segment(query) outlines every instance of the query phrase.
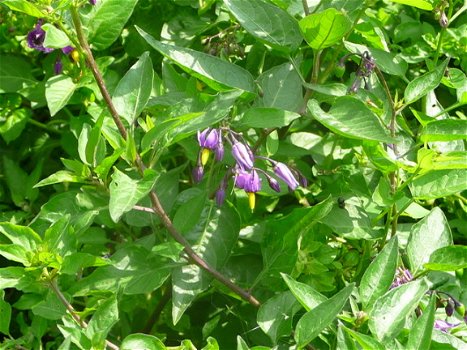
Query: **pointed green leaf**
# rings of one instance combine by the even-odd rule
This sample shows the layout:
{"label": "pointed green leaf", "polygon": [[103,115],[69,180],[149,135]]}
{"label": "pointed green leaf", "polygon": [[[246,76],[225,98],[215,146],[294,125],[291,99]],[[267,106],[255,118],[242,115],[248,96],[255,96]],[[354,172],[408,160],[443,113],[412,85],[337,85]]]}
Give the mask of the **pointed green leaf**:
{"label": "pointed green leaf", "polygon": [[385,348],[382,344],[372,337],[352,330],[344,326],[342,326],[345,332],[349,334],[351,338],[355,339],[357,343],[361,346],[362,350],[385,350]]}
{"label": "pointed green leaf", "polygon": [[286,335],[290,335],[292,328],[292,322],[294,314],[298,311],[299,305],[296,299],[290,291],[286,291],[271,298],[261,305],[257,315],[257,322],[260,327],[272,340],[276,344],[279,338]]}
{"label": "pointed green leaf", "polygon": [[68,102],[72,96],[77,87],[77,86],[70,77],[63,75],[57,75],[48,79],[45,86],[45,94],[50,113],[52,117],[65,106]]}
{"label": "pointed green leaf", "polygon": [[165,44],[158,41],[141,29],[136,27],[141,36],[154,48],[166,57],[173,61],[187,72],[219,91],[225,91],[231,88],[235,88],[246,91],[255,92],[255,86],[253,78],[250,73],[241,67],[218,58],[192,49]]}
{"label": "pointed green leaf", "polygon": [[145,52],[141,56],[138,61],[134,64],[120,81],[117,86],[113,94],[112,100],[118,113],[131,125],[141,113],[145,107],[149,99],[152,88],[154,73],[151,60],[149,56],[149,52]]}
{"label": "pointed green leaf", "polygon": [[[216,209],[214,202],[207,202],[199,217],[197,225],[192,229],[184,234],[187,239],[192,245],[195,251],[211,266],[219,270],[226,262],[237,240],[240,228],[238,213],[232,208],[225,206],[220,209]],[[174,324],[178,322],[185,311],[195,298],[200,293],[209,287],[212,277],[202,270],[196,265],[191,264],[179,268],[175,268],[172,277],[173,288],[172,305],[172,316]],[[194,203],[198,200],[194,198]]]}
{"label": "pointed green leaf", "polygon": [[447,246],[452,245],[452,236],[450,228],[445,215],[439,207],[435,207],[431,212],[412,227],[410,235],[408,239],[406,250],[412,273],[415,274],[423,267],[423,264],[428,262],[432,253],[438,249]]}
{"label": "pointed green leaf", "polygon": [[263,42],[278,50],[289,52],[294,51],[300,46],[302,39],[297,21],[286,12],[280,8],[272,4],[259,0],[224,0],[224,3],[228,9],[236,18],[245,30]]}
{"label": "pointed green leaf", "polygon": [[0,289],[0,333],[2,333],[5,335],[10,335],[9,328],[10,328],[11,312],[11,307],[9,303],[5,301],[4,300],[4,291]]}
{"label": "pointed green leaf", "polygon": [[161,340],[154,336],[145,334],[136,333],[128,336],[124,339],[120,347],[120,350],[133,350],[137,349],[152,350],[166,350],[165,346]]}
{"label": "pointed green leaf", "polygon": [[467,139],[467,120],[457,119],[444,119],[442,120],[436,120],[427,124],[428,125],[424,126],[420,134],[420,142],[445,141]]}
{"label": "pointed green leaf", "polygon": [[407,341],[406,347],[407,349],[420,350],[430,349],[432,335],[435,318],[436,304],[436,295],[433,293],[430,298],[430,302],[424,310],[422,315],[416,320],[409,334],[408,343]]}
{"label": "pointed green leaf", "polygon": [[391,285],[394,278],[398,262],[398,246],[397,235],[390,240],[367,268],[360,282],[359,291],[362,302],[365,307],[371,306],[375,300],[388,291],[388,290]]}
{"label": "pointed green leaf", "polygon": [[289,125],[293,121],[300,118],[300,114],[292,112],[274,108],[249,108],[245,113],[240,121],[240,125],[255,128],[276,128],[283,127]]}
{"label": "pointed green leaf", "polygon": [[13,223],[4,222],[0,224],[0,233],[7,237],[12,243],[17,244],[25,249],[29,251],[33,251],[37,249],[37,247],[42,241],[41,237],[33,230],[30,227],[12,224]]}
{"label": "pointed green leaf", "polygon": [[153,172],[146,172],[144,179],[138,180],[133,179],[117,169],[112,176],[112,181],[109,187],[110,193],[109,210],[111,218],[114,222],[118,222],[121,216],[130,210],[143,198],[150,192],[155,182],[157,175]]}
{"label": "pointed green leaf", "polygon": [[450,246],[442,247],[436,250],[431,254],[429,258],[429,262],[424,265],[425,268],[430,270],[447,271],[454,271],[467,268],[467,246],[454,245],[456,246]]}
{"label": "pointed green leaf", "polygon": [[316,100],[310,100],[308,103],[308,110],[315,119],[335,133],[351,138],[363,140],[371,140],[389,143],[393,142],[391,137],[382,125],[376,115],[360,100],[351,96],[343,96],[338,98],[331,108],[328,113],[323,111]]}
{"label": "pointed green leaf", "polygon": [[3,4],[9,7],[11,10],[21,12],[34,17],[41,18],[45,17],[45,15],[35,4],[28,1],[20,0],[3,0],[2,3]]}
{"label": "pointed green leaf", "polygon": [[295,331],[295,339],[299,347],[302,347],[306,345],[319,335],[322,331],[334,321],[346,303],[354,288],[354,284],[350,284],[333,296],[302,316],[298,322]]}
{"label": "pointed green leaf", "polygon": [[42,25],[42,29],[46,32],[46,36],[43,45],[48,48],[60,49],[73,44],[65,33],[50,23],[45,23],[47,24]]}
{"label": "pointed green leaf", "polygon": [[391,0],[391,1],[410,6],[429,11],[433,10],[433,6],[431,2],[432,1],[420,0]]}
{"label": "pointed green leaf", "polygon": [[424,279],[409,282],[391,290],[379,298],[374,305],[369,315],[369,327],[371,331],[379,341],[387,341],[396,337],[403,328],[407,316],[414,311],[421,299],[429,289]]}
{"label": "pointed green leaf", "polygon": [[92,7],[91,12],[83,19],[83,23],[89,28],[88,40],[96,50],[102,50],[108,47],[119,37],[121,32],[131,15],[138,0],[127,0],[123,1],[119,0],[106,0],[104,1],[97,1],[96,5]]}
{"label": "pointed green leaf", "polygon": [[445,197],[451,195],[461,192],[467,189],[467,179],[465,175],[465,170],[461,169],[453,169],[451,170],[439,170],[431,171],[416,178],[412,182],[409,186],[413,197],[419,199],[427,200]]}
{"label": "pointed green leaf", "polygon": [[118,323],[119,317],[117,302],[117,298],[114,294],[113,296],[104,300],[97,308],[87,326],[85,330],[87,337],[91,339],[93,344],[104,344],[107,336],[114,324]]}
{"label": "pointed green leaf", "polygon": [[308,285],[294,280],[293,278],[286,274],[280,273],[292,293],[295,297],[306,310],[309,311],[318,305],[327,300],[327,297],[323,295]]}
{"label": "pointed green leaf", "polygon": [[446,69],[449,59],[449,58],[442,63],[434,69],[434,70],[416,78],[408,84],[406,88],[404,93],[405,103],[410,104],[416,101],[427,94],[432,90],[436,88],[440,83]]}
{"label": "pointed green leaf", "polygon": [[322,12],[311,14],[300,20],[299,25],[303,35],[308,44],[315,50],[320,50],[334,45],[343,39],[343,38],[350,29],[352,24],[348,17],[338,10],[334,8],[328,8]]}

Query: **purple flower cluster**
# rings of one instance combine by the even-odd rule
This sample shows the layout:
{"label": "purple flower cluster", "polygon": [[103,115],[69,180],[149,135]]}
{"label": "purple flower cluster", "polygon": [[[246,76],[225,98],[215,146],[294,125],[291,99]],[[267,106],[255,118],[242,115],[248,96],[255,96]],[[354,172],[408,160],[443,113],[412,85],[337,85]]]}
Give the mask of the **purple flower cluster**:
{"label": "purple flower cluster", "polygon": [[[224,146],[223,139],[227,140],[231,147],[231,152],[235,162],[233,166],[229,168],[220,185],[216,193],[216,201],[219,206],[223,203],[230,178],[233,178],[234,186],[245,191],[248,195],[250,208],[253,210],[255,206],[255,193],[261,190],[262,182],[259,173],[263,174],[266,178],[270,187],[277,192],[281,191],[279,182],[269,173],[259,168],[255,167],[255,160],[260,159],[267,161],[271,166],[275,175],[287,184],[288,188],[292,191],[296,189],[300,184],[305,187],[307,186],[307,180],[296,170],[291,168],[284,164],[265,157],[255,156],[252,150],[240,135],[229,129],[215,128],[208,128],[198,133],[198,142],[201,148],[198,157],[197,164],[193,170],[192,174],[195,182],[200,182],[204,174],[204,167],[208,161],[211,153],[214,152],[216,161],[222,161],[224,154]],[[223,138],[222,132],[226,132],[226,137]]]}
{"label": "purple flower cluster", "polygon": [[395,288],[401,285],[409,282],[413,280],[413,277],[408,269],[403,269],[399,267],[396,274],[395,278],[390,288],[391,289]]}
{"label": "purple flower cluster", "polygon": [[[44,47],[44,44],[46,33],[42,27],[43,21],[41,18],[37,23],[34,29],[29,32],[27,36],[27,42],[29,47],[36,50],[47,53],[54,51],[54,49],[50,48]],[[58,56],[54,66],[54,70],[55,74],[60,74],[63,69],[63,65],[60,56]],[[66,55],[70,54],[74,49],[72,46],[66,46],[60,50]]]}

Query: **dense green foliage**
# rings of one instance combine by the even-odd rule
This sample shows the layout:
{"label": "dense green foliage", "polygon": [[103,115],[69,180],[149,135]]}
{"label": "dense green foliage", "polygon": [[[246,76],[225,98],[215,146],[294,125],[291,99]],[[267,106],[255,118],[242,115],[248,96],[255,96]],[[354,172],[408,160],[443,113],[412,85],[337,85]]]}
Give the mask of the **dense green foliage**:
{"label": "dense green foliage", "polygon": [[0,338],[0,349],[389,349],[467,349],[467,198],[467,115],[467,2],[454,0],[0,0]]}

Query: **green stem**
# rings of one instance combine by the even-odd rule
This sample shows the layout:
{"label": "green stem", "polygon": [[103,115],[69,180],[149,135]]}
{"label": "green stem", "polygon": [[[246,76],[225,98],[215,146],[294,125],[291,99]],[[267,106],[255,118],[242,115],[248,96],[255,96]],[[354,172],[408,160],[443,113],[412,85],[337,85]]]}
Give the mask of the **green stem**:
{"label": "green stem", "polygon": [[45,124],[38,121],[34,119],[28,119],[27,122],[37,127],[45,130],[51,133],[55,133],[56,134],[61,135],[63,134],[59,131],[52,128],[51,128]]}
{"label": "green stem", "polygon": [[[441,50],[442,44],[447,27],[442,27],[439,35],[438,40],[437,46],[435,54],[433,61],[433,66],[436,67],[439,58],[441,54]],[[453,11],[453,7],[452,0],[449,0],[449,5],[447,19],[448,17],[448,27],[451,20]]]}

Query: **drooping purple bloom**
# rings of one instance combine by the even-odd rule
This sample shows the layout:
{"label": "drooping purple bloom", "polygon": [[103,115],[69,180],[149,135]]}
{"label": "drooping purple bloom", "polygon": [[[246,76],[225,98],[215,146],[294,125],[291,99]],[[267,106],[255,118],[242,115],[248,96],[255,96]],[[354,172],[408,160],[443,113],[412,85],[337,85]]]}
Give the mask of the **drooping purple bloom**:
{"label": "drooping purple bloom", "polygon": [[200,147],[212,150],[216,149],[217,146],[218,148],[219,142],[219,131],[216,129],[207,128],[201,132],[198,131],[198,140]]}
{"label": "drooping purple bloom", "polygon": [[247,172],[242,170],[236,175],[235,180],[235,186],[238,188],[245,190],[245,192],[252,193],[258,192],[261,188],[261,180],[256,170],[253,169],[251,172]]}
{"label": "drooping purple bloom", "polygon": [[46,33],[42,28],[42,20],[39,20],[36,25],[34,29],[29,32],[27,36],[27,42],[29,47],[40,51],[48,53],[53,51],[55,49],[43,47],[43,45],[45,38]]}
{"label": "drooping purple bloom", "polygon": [[216,202],[217,205],[220,206],[224,203],[225,197],[226,196],[225,189],[221,186],[216,192],[215,196]]}
{"label": "drooping purple bloom", "polygon": [[445,311],[447,316],[452,316],[454,312],[454,309],[455,305],[452,299],[448,299],[447,304],[445,307]]}
{"label": "drooping purple bloom", "polygon": [[290,190],[294,190],[300,185],[292,172],[288,166],[283,163],[277,162],[274,166],[274,170],[275,174],[287,184]]}
{"label": "drooping purple bloom", "polygon": [[67,46],[61,49],[64,54],[67,55],[71,53],[74,49],[72,46]]}
{"label": "drooping purple bloom", "polygon": [[60,57],[58,57],[54,65],[54,73],[57,75],[61,73],[63,69],[63,65],[61,60]]}
{"label": "drooping purple bloom", "polygon": [[192,172],[193,180],[195,183],[199,183],[202,179],[204,174],[204,170],[202,166],[200,165],[196,165],[198,166],[194,167]]}
{"label": "drooping purple bloom", "polygon": [[238,166],[244,170],[251,170],[253,167],[254,157],[252,152],[248,146],[242,143],[237,141],[232,146],[232,154],[236,161]]}
{"label": "drooping purple bloom", "polygon": [[216,148],[215,149],[215,160],[219,162],[223,159],[224,153],[224,146],[222,142],[222,136],[220,132],[219,131],[218,138],[218,143]]}
{"label": "drooping purple bloom", "polygon": [[398,270],[395,278],[390,288],[391,289],[392,289],[406,283],[410,282],[413,278],[413,277],[408,269],[404,269],[398,268]]}
{"label": "drooping purple bloom", "polygon": [[89,0],[89,3],[94,6],[95,4],[96,6],[97,1],[98,0]]}
{"label": "drooping purple bloom", "polygon": [[267,178],[270,188],[277,192],[279,192],[281,191],[279,183],[277,180],[270,176],[267,176]]}
{"label": "drooping purple bloom", "polygon": [[435,320],[434,324],[434,328],[446,333],[452,328],[453,328],[459,325],[460,324],[453,324],[443,320]]}

